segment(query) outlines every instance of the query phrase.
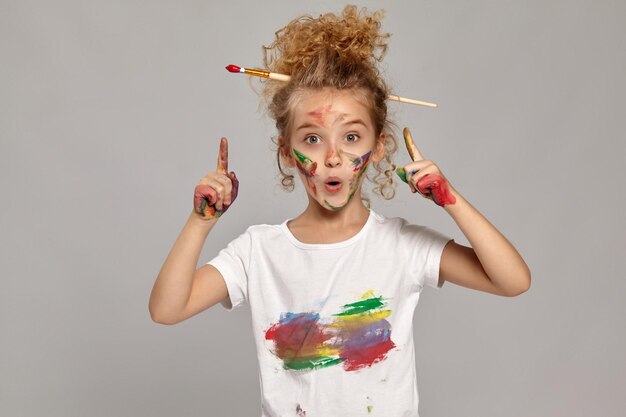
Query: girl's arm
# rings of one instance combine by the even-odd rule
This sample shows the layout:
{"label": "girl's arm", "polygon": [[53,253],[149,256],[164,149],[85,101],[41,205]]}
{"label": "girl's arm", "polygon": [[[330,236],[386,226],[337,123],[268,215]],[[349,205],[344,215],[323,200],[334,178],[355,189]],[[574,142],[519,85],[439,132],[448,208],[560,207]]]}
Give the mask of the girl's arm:
{"label": "girl's arm", "polygon": [[149,311],[153,321],[163,324],[175,324],[211,307],[226,298],[228,294],[225,282],[218,270],[210,265],[206,265],[196,270],[197,263],[203,246],[209,233],[217,221],[217,218],[210,221],[200,220],[195,212],[192,212],[188,220],[172,248],[158,275],[152,290],[149,302]]}
{"label": "girl's arm", "polygon": [[504,296],[516,296],[528,290],[530,286],[530,270],[513,245],[479,212],[452,187],[435,164],[429,160],[425,160],[413,142],[409,129],[405,127],[404,132],[405,143],[413,161],[397,171],[400,177],[409,184],[412,190],[444,207],[457,224],[470,243],[471,247],[460,245],[452,241],[447,244],[443,251],[440,263],[440,281],[445,280],[469,288]]}
{"label": "girl's arm", "polygon": [[175,324],[204,310],[225,299],[228,295],[226,284],[220,272],[210,264],[196,269],[201,250],[210,232],[220,217],[231,205],[237,197],[239,183],[234,172],[228,173],[228,144],[226,138],[221,138],[217,170],[200,179],[194,194],[194,208],[162,267],[155,282],[149,301],[149,311],[153,321],[164,324]]}
{"label": "girl's arm", "polygon": [[471,247],[460,245],[452,241],[444,249],[440,263],[440,279],[469,288],[504,296],[516,296],[528,290],[530,286],[530,272],[528,267],[513,245],[477,210],[455,190],[450,185],[451,191],[456,200],[454,204],[444,205],[445,209],[454,220],[468,240]]}

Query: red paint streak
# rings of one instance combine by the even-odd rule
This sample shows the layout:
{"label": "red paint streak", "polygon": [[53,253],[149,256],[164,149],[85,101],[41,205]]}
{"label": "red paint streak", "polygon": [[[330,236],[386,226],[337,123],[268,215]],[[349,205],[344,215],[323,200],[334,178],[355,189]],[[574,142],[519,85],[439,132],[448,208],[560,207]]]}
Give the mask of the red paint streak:
{"label": "red paint streak", "polygon": [[227,66],[226,67],[226,68],[229,72],[234,73],[241,72],[241,67],[231,64]]}
{"label": "red paint streak", "polygon": [[444,206],[447,204],[455,204],[456,199],[449,189],[447,181],[443,177],[436,174],[425,174],[417,183],[417,187],[421,194],[428,196],[429,194],[435,203],[440,206]]}
{"label": "red paint streak", "polygon": [[361,348],[350,350],[344,350],[340,356],[344,359],[343,366],[346,371],[353,371],[367,366],[371,367],[375,363],[379,362],[384,359],[388,351],[396,346],[391,339],[388,339],[384,342],[365,349]]}
{"label": "red paint streak", "polygon": [[315,319],[311,319],[308,317],[298,317],[284,324],[278,323],[271,326],[265,333],[265,340],[274,340],[276,348],[276,355],[282,359],[285,360],[311,356],[316,356],[318,348],[323,345],[325,341],[333,337],[325,331],[325,326],[321,324]]}
{"label": "red paint streak", "polygon": [[317,166],[317,162],[305,162],[304,164],[299,161],[296,161],[296,164],[300,172],[308,178],[314,176],[316,171]]}
{"label": "red paint streak", "polygon": [[324,108],[320,108],[306,114],[310,116],[311,116],[317,121],[318,125],[323,126],[321,127],[326,127],[325,124],[324,118],[325,114],[330,112],[332,108],[332,105],[329,105]]}

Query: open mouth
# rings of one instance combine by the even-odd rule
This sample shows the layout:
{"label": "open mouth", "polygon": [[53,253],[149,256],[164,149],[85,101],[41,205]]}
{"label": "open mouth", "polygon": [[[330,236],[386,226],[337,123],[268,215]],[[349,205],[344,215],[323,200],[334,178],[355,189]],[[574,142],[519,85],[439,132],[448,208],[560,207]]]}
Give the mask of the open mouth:
{"label": "open mouth", "polygon": [[324,184],[325,188],[325,189],[330,192],[335,192],[339,191],[342,187],[342,182],[338,179],[333,179],[335,178],[327,180]]}

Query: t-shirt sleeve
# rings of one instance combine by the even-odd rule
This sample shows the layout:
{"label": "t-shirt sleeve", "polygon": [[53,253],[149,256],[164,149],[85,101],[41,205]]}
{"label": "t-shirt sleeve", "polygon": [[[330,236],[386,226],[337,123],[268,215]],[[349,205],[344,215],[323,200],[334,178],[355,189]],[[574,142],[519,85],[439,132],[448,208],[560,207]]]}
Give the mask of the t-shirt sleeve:
{"label": "t-shirt sleeve", "polygon": [[251,239],[250,229],[248,230],[232,241],[212,259],[206,263],[211,264],[220,272],[226,284],[229,297],[220,302],[227,311],[232,311],[247,302],[248,277],[250,258]]}
{"label": "t-shirt sleeve", "polygon": [[407,255],[408,262],[407,264],[409,276],[412,278],[420,290],[426,285],[435,288],[440,288],[444,285],[439,279],[439,271],[442,252],[447,243],[453,239],[437,231],[425,226],[410,224],[404,221],[400,230],[400,245]]}

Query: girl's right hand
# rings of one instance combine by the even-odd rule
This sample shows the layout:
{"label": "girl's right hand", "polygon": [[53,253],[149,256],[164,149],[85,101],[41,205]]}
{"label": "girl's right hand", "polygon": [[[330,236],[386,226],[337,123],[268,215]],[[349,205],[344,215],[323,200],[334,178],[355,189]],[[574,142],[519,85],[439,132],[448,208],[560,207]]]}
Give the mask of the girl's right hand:
{"label": "girl's right hand", "polygon": [[208,174],[199,181],[195,188],[194,197],[194,210],[202,220],[212,220],[221,216],[232,204],[237,197],[239,182],[234,172],[228,173],[228,143],[226,138],[221,138],[219,152],[217,162],[217,170]]}

